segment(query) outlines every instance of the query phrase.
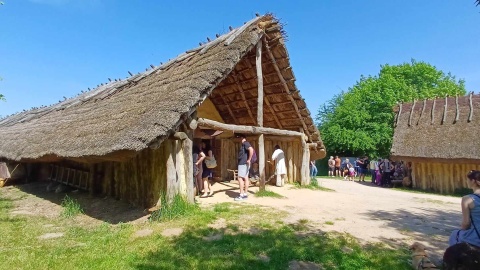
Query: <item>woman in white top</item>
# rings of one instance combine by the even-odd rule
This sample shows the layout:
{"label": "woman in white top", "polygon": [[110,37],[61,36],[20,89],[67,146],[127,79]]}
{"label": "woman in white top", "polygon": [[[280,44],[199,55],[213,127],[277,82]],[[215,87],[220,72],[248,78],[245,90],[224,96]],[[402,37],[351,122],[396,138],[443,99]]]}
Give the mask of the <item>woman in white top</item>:
{"label": "woman in white top", "polygon": [[284,152],[281,150],[279,145],[275,145],[274,149],[275,149],[272,155],[272,160],[275,161],[275,168],[276,182],[276,186],[280,187],[284,185],[285,180],[285,176],[287,172],[286,168]]}

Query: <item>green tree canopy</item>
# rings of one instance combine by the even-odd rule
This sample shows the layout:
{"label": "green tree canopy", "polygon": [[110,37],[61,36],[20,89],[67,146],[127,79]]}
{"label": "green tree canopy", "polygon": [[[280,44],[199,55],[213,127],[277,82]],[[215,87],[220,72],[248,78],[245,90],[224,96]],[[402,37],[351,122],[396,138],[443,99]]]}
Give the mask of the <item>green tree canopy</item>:
{"label": "green tree canopy", "polygon": [[414,100],[445,96],[464,95],[466,92],[463,80],[457,80],[450,73],[446,74],[428,63],[411,60],[411,62],[393,66],[387,65],[381,66],[380,73],[376,76],[361,77],[357,83],[346,91],[335,96],[320,108],[316,119],[324,142],[329,153],[348,156],[354,156],[367,155],[371,157],[385,157],[389,155],[393,134],[393,124],[394,114],[392,109],[399,102],[410,102]]}

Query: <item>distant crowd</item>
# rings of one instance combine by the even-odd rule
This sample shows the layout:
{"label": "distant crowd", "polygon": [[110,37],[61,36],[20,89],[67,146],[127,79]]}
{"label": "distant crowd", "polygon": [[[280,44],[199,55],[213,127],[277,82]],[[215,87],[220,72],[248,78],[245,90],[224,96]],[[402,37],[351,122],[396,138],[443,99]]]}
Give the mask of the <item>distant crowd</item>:
{"label": "distant crowd", "polygon": [[354,181],[357,179],[360,181],[365,182],[365,177],[371,178],[372,183],[382,187],[392,187],[392,179],[402,179],[405,174],[406,169],[403,162],[394,162],[387,158],[383,158],[370,160],[368,156],[353,158],[334,156],[336,157],[330,156],[328,163],[328,175],[331,177],[342,177],[348,181]]}

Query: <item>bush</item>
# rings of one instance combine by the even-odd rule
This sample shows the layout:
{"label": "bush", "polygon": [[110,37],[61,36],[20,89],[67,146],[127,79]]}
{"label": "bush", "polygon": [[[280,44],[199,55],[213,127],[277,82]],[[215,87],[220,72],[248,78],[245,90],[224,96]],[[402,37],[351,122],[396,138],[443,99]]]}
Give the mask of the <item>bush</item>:
{"label": "bush", "polygon": [[69,218],[73,217],[79,214],[83,214],[84,213],[82,208],[78,202],[74,199],[70,198],[67,194],[62,201],[61,205],[63,208],[63,210],[61,214],[62,217]]}

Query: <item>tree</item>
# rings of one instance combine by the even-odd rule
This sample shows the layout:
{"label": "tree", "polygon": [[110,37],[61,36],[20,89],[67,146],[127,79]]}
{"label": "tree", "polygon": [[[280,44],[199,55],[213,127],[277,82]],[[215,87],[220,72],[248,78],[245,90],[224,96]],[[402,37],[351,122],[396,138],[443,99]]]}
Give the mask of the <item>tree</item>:
{"label": "tree", "polygon": [[340,93],[327,102],[319,109],[317,117],[318,126],[327,149],[331,153],[348,156],[354,156],[367,155],[371,157],[385,157],[389,155],[393,134],[393,124],[394,114],[392,109],[399,102],[409,102],[421,99],[445,96],[464,95],[466,92],[463,80],[457,80],[450,73],[446,74],[428,63],[411,60],[411,62],[393,66],[387,64],[381,67],[380,73],[376,76],[361,77],[359,81],[346,92]]}

